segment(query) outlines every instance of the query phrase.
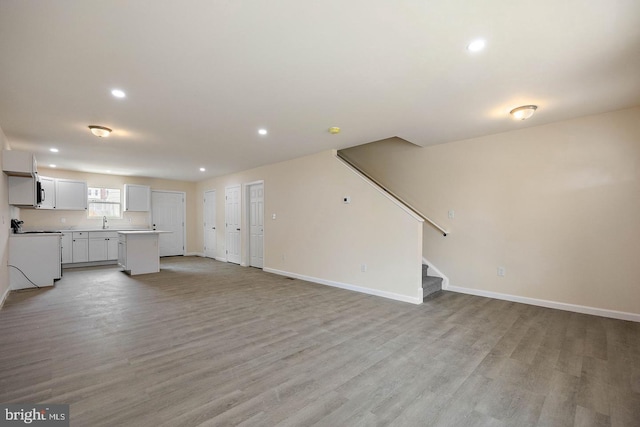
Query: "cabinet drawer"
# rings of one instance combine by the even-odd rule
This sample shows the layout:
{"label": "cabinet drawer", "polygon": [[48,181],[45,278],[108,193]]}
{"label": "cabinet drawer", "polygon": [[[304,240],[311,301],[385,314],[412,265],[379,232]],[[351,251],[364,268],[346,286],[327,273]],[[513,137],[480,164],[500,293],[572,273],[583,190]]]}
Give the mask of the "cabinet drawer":
{"label": "cabinet drawer", "polygon": [[101,231],[93,232],[93,231],[88,233],[90,239],[98,238],[113,239],[117,239],[118,237],[118,232],[116,231]]}
{"label": "cabinet drawer", "polygon": [[73,232],[72,235],[73,239],[87,239],[88,237],[88,232]]}

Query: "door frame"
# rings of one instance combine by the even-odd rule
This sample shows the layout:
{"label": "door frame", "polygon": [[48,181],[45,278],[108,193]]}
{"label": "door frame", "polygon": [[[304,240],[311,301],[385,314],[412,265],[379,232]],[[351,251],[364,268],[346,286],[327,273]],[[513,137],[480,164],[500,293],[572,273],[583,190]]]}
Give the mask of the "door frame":
{"label": "door frame", "polygon": [[214,248],[214,255],[212,259],[220,260],[217,256],[217,236],[218,228],[217,221],[218,223],[217,206],[217,189],[211,189],[209,190],[205,190],[202,197],[203,201],[203,243],[204,243],[203,248],[203,257],[207,257],[206,255],[206,251],[204,247],[206,247],[206,238],[207,232],[205,223],[206,213],[206,204],[205,202],[206,194],[211,192],[215,193],[214,206],[216,221],[216,248]]}
{"label": "door frame", "polygon": [[182,227],[183,235],[183,256],[187,255],[186,248],[187,250],[187,244],[186,227],[187,223],[186,208],[187,199],[186,192],[182,191],[166,190],[162,190],[152,189],[150,197],[151,199],[151,209],[149,213],[149,224],[153,227],[153,192],[173,193],[177,193],[183,195],[183,223]]}
{"label": "door frame", "polygon": [[[245,200],[244,207],[245,205],[241,221],[242,225],[242,230],[248,230],[248,232],[240,235],[244,243],[243,247],[247,249],[241,253],[241,265],[246,267],[251,266],[251,257],[250,242],[251,238],[250,227],[250,187],[254,185],[262,184],[263,188],[263,200],[266,205],[266,187],[263,179],[242,184],[242,196]],[[265,236],[266,232],[263,228],[263,268],[264,270],[265,244]],[[263,217],[264,215],[264,205],[263,207]],[[266,219],[265,224],[266,226]]]}

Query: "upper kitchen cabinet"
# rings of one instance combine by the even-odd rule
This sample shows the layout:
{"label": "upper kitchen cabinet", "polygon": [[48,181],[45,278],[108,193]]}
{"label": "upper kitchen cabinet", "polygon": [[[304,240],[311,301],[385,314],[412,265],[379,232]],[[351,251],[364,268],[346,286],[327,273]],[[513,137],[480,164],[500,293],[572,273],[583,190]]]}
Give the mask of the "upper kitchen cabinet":
{"label": "upper kitchen cabinet", "polygon": [[55,208],[62,210],[87,210],[88,191],[86,181],[82,181],[66,179],[55,179]]}
{"label": "upper kitchen cabinet", "polygon": [[8,175],[30,177],[34,177],[37,173],[37,164],[35,156],[33,153],[29,152],[13,150],[3,150],[2,155],[2,163],[3,171]]}
{"label": "upper kitchen cabinet", "polygon": [[150,196],[151,190],[149,186],[129,184],[125,184],[124,187],[125,194],[124,201],[124,211],[129,212],[143,212],[150,211]]}
{"label": "upper kitchen cabinet", "polygon": [[40,177],[42,199],[37,209],[52,209],[56,208],[55,193],[55,183],[56,179],[48,177]]}

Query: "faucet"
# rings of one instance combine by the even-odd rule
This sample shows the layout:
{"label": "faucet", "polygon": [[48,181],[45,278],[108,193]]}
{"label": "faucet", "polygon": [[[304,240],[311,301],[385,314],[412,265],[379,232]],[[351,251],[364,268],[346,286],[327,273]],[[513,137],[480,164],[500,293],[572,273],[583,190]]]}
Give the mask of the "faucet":
{"label": "faucet", "polygon": [[105,216],[103,216],[102,223],[102,229],[107,229],[107,224],[106,226],[107,221],[107,217]]}

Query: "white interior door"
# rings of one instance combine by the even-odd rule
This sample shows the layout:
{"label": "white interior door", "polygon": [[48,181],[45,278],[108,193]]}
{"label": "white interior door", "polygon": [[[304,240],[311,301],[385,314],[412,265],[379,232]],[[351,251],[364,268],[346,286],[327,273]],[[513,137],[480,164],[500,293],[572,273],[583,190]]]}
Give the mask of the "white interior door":
{"label": "white interior door", "polygon": [[226,228],[225,232],[226,236],[226,257],[228,262],[240,264],[241,238],[241,231],[240,224],[241,216],[240,212],[241,198],[241,187],[238,185],[225,188],[225,220]]}
{"label": "white interior door", "polygon": [[155,191],[152,191],[152,224],[154,229],[164,231],[170,231],[171,233],[159,234],[160,256],[167,256],[184,255],[184,247],[185,225],[184,219],[185,213],[185,192]]}
{"label": "white interior door", "polygon": [[264,234],[264,185],[262,184],[254,184],[249,186],[249,214],[250,236],[249,247],[250,259],[250,265],[254,267],[263,268]]}
{"label": "white interior door", "polygon": [[205,257],[215,258],[216,254],[217,245],[216,222],[216,192],[213,190],[204,193],[204,249]]}

